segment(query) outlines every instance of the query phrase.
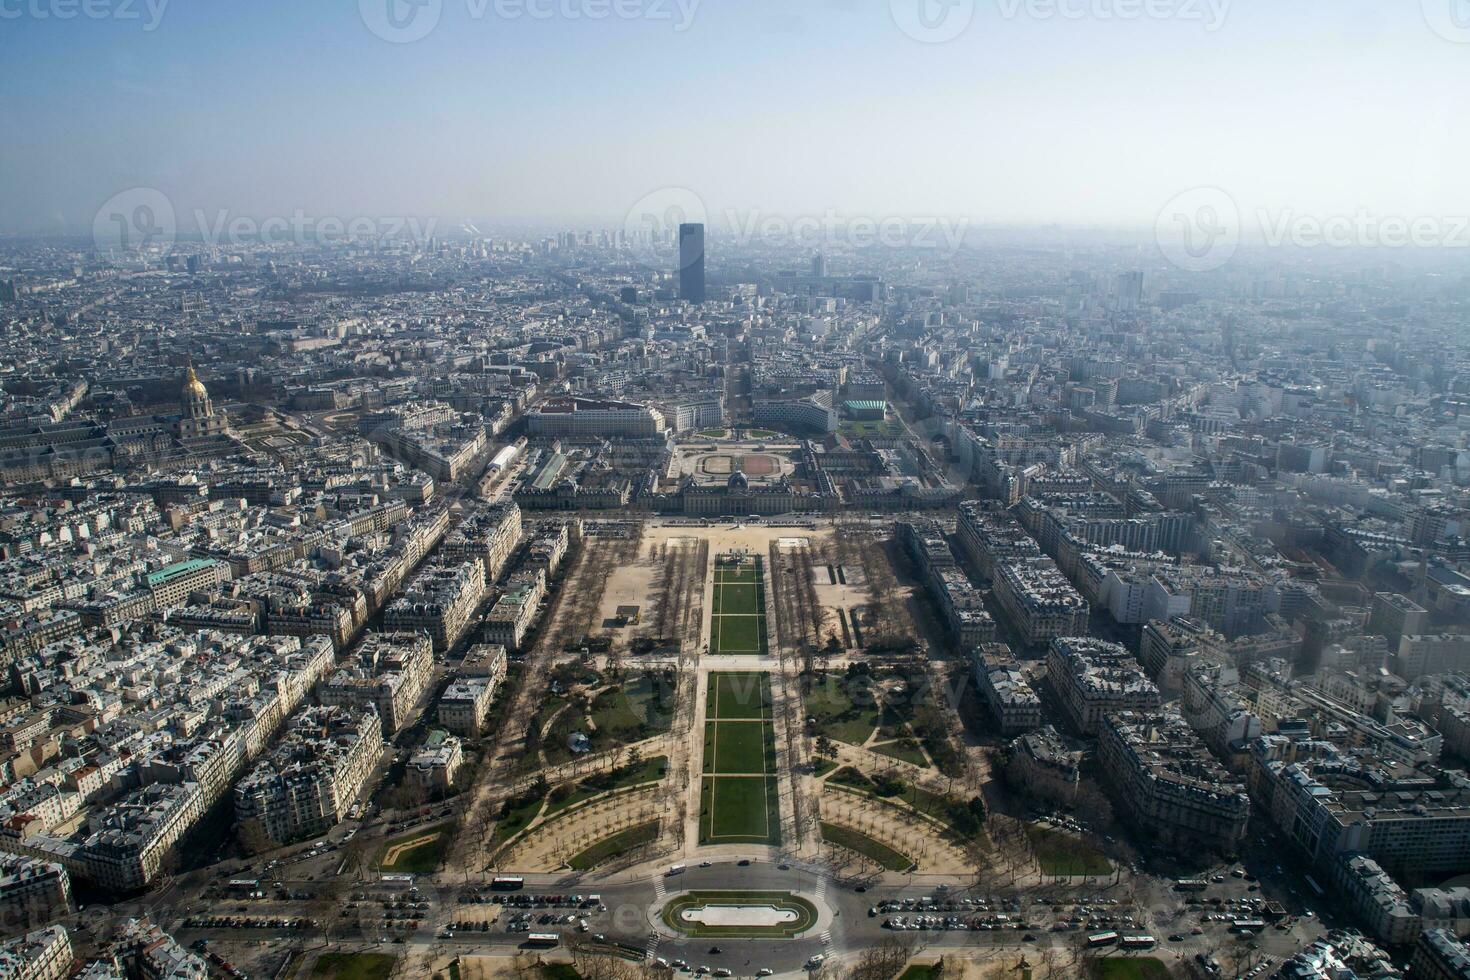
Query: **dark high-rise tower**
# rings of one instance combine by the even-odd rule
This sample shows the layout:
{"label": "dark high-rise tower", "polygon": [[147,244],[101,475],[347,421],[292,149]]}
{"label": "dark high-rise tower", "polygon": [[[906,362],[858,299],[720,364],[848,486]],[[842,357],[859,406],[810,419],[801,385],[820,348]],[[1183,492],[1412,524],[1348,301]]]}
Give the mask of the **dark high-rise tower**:
{"label": "dark high-rise tower", "polygon": [[705,225],[697,223],[687,223],[679,225],[679,250],[680,292],[681,299],[694,304],[704,303],[706,296],[705,260]]}

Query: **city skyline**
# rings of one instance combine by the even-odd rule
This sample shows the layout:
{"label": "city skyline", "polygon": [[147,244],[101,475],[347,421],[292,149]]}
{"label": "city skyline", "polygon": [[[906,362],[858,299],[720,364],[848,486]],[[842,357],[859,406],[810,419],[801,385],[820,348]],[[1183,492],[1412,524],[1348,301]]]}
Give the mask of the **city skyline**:
{"label": "city skyline", "polygon": [[[1174,196],[1198,187],[1222,188],[1246,212],[1450,219],[1470,212],[1470,195],[1452,163],[1470,149],[1453,94],[1470,73],[1454,20],[1438,17],[1433,0],[1385,7],[1365,1],[1271,5],[1160,0],[1157,16],[1121,17],[1106,0],[1057,7],[1034,1],[933,4],[935,19],[913,22],[904,2],[716,5],[626,0],[628,15],[589,20],[579,3],[541,17],[516,4],[386,0],[332,6],[266,3],[228,10],[197,4],[96,3],[100,16],[57,19],[48,0],[29,0],[0,19],[0,81],[13,96],[6,111],[20,136],[0,156],[0,232],[82,234],[107,199],[136,187],[167,195],[187,229],[196,211],[231,217],[409,215],[453,225],[466,221],[619,223],[638,200],[663,188],[689,189],[711,213],[963,217],[978,224],[1148,228]],[[376,7],[402,3],[405,25],[433,12],[433,30],[406,44],[383,39]],[[926,22],[962,29],[941,44],[916,26]],[[73,67],[60,75],[48,69],[62,57]]]}
{"label": "city skyline", "polygon": [[1470,980],[1470,180],[1462,94],[1470,77],[1469,0],[0,0],[0,765],[0,979],[64,980]]}

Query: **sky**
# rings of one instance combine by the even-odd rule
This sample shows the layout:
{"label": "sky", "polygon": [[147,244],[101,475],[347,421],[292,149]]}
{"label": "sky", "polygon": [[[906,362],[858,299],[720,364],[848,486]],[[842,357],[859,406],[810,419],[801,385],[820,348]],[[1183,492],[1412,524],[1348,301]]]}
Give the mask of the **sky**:
{"label": "sky", "polygon": [[1150,227],[1169,200],[1199,188],[1220,188],[1242,209],[1324,216],[1355,213],[1438,218],[1470,214],[1470,133],[1464,99],[1470,80],[1470,0],[0,0],[0,233],[85,233],[110,199],[142,188],[169,201],[181,228],[241,216],[428,217],[451,222],[616,226],[649,195],[690,194],[714,215],[964,216],[975,224]]}

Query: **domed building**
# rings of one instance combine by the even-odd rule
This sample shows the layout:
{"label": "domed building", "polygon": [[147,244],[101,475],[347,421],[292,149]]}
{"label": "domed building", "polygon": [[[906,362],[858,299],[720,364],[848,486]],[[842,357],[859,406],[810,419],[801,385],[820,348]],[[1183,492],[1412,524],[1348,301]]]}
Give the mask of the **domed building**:
{"label": "domed building", "polygon": [[209,393],[198,377],[192,364],[187,369],[180,399],[182,411],[178,426],[178,438],[189,439],[214,436],[226,434],[229,429],[228,417],[223,413],[215,414]]}

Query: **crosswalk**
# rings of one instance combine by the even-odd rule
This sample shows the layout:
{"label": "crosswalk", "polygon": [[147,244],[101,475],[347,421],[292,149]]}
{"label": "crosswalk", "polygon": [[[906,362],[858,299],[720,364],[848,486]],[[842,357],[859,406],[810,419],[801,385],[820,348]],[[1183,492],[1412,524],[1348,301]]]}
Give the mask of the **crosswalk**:
{"label": "crosswalk", "polygon": [[830,930],[820,933],[819,940],[823,948],[824,953],[830,951],[832,944],[832,936]]}
{"label": "crosswalk", "polygon": [[661,875],[655,879],[655,892],[656,902],[661,904],[667,896],[667,891],[665,887],[665,880]]}
{"label": "crosswalk", "polygon": [[649,936],[644,946],[645,958],[651,960],[655,958],[656,953],[661,941],[661,937],[656,933]]}

